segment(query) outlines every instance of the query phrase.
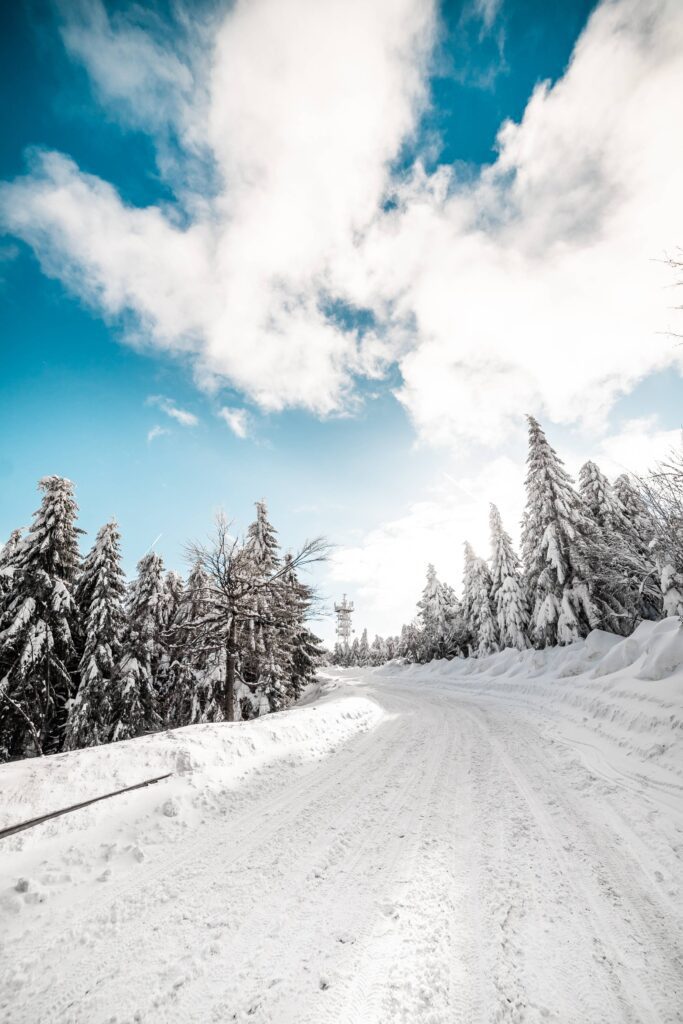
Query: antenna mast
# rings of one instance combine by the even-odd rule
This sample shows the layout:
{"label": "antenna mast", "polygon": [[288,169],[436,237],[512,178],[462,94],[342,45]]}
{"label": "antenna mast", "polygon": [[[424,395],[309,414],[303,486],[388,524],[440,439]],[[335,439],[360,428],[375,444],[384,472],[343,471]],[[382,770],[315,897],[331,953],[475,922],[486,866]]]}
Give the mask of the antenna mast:
{"label": "antenna mast", "polygon": [[351,622],[351,614],[354,610],[354,606],[353,602],[348,601],[344,593],[342,601],[334,606],[337,619],[336,630],[336,634],[339,638],[343,646],[348,647],[350,635],[353,632]]}

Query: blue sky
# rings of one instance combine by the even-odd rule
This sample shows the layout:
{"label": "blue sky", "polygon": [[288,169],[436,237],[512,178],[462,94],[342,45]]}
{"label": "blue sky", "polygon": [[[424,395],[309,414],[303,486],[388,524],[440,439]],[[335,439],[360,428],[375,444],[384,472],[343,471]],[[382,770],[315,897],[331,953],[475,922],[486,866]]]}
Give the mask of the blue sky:
{"label": "blue sky", "polygon": [[433,5],[421,0],[314,5],[307,0],[237,4],[134,5],[37,1],[1,5],[0,74],[5,103],[0,145],[0,216],[6,231],[0,242],[0,482],[0,538],[31,519],[39,476],[56,472],[74,479],[88,537],[112,514],[121,522],[127,571],[155,540],[169,567],[183,570],[183,543],[206,533],[219,506],[244,527],[256,500],[264,496],[286,545],[323,532],[338,546],[333,563],[318,574],[324,596],[349,591],[370,631],[397,630],[410,612],[427,558],[456,584],[465,536],[485,551],[487,502],[497,500],[514,533],[520,509],[526,410],[541,417],[572,468],[590,454],[609,471],[640,470],[670,444],[680,426],[681,355],[665,332],[676,324],[664,257],[683,239],[682,210],[673,168],[680,165],[673,100],[681,83],[681,10],[675,3],[618,1],[596,10],[592,3],[501,0]]}

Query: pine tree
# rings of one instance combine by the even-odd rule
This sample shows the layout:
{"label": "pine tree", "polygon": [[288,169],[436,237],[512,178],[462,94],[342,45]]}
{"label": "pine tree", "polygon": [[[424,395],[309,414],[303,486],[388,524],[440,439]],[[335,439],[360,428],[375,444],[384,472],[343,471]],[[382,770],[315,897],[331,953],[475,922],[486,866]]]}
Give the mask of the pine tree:
{"label": "pine tree", "polygon": [[450,658],[463,653],[467,646],[467,632],[460,602],[453,588],[444,582],[441,586],[441,592],[443,612],[443,624],[441,629],[442,637],[442,647],[439,655]]}
{"label": "pine tree", "polygon": [[464,547],[463,582],[461,610],[465,629],[465,650],[474,651],[479,643],[476,633],[476,613],[475,604],[477,584],[477,566],[478,560],[469,542],[465,540]]}
{"label": "pine tree", "polygon": [[283,667],[283,652],[277,648],[279,639],[276,624],[281,612],[280,604],[283,598],[279,578],[271,587],[267,582],[276,576],[282,565],[276,531],[269,520],[265,501],[256,502],[256,518],[248,529],[245,544],[245,554],[255,586],[249,598],[240,637],[240,644],[243,648],[242,671],[246,680],[265,689],[272,711],[280,710],[286,702],[286,688]]}
{"label": "pine tree", "polygon": [[21,561],[23,544],[22,535],[22,529],[15,529],[0,550],[0,612],[3,601],[13,588],[13,577],[14,571]]}
{"label": "pine tree", "polygon": [[285,556],[285,565],[280,592],[280,648],[286,655],[287,695],[288,701],[295,701],[300,698],[306,685],[313,681],[317,667],[322,662],[323,654],[320,640],[308,628],[306,624],[313,601],[313,590],[299,579],[292,563],[291,555]]}
{"label": "pine tree", "polygon": [[164,582],[163,621],[164,627],[168,630],[172,625],[182,598],[185,584],[181,575],[173,570],[169,570],[165,575]]}
{"label": "pine tree", "polygon": [[370,665],[370,652],[367,629],[364,627],[359,644],[358,651],[358,665],[362,667]]}
{"label": "pine tree", "polygon": [[427,580],[421,598],[418,602],[418,614],[424,629],[436,629],[442,618],[441,595],[441,588],[434,565],[430,563],[427,569]]}
{"label": "pine tree", "polygon": [[402,627],[398,645],[397,655],[406,659],[411,662],[417,662],[419,659],[419,654],[421,643],[421,632],[418,628],[415,622],[408,624],[404,624]]}
{"label": "pine tree", "polygon": [[523,650],[529,646],[527,633],[529,613],[521,572],[520,561],[513,549],[510,535],[504,530],[499,511],[495,505],[490,505],[490,520],[492,555],[491,560],[491,600],[495,613],[501,647],[511,647]]}
{"label": "pine tree", "polygon": [[591,629],[614,625],[614,618],[608,605],[601,601],[596,588],[597,568],[595,531],[562,463],[535,419],[529,417],[529,453],[527,461],[528,470],[526,479],[527,503],[523,526],[523,557],[526,587],[532,607],[530,630],[534,639],[543,645],[565,644],[584,637]]}
{"label": "pine tree", "polygon": [[437,657],[442,657],[445,652],[446,612],[442,587],[435,570],[434,565],[430,563],[427,570],[427,580],[421,598],[418,602],[418,618],[422,625],[423,637],[424,661]]}
{"label": "pine tree", "polygon": [[614,480],[613,490],[629,526],[629,538],[635,557],[638,571],[634,574],[637,581],[640,614],[642,618],[654,620],[660,618],[663,612],[663,600],[661,584],[661,568],[658,569],[658,547],[656,539],[656,527],[639,487],[627,474],[622,474]]}
{"label": "pine tree", "polygon": [[647,478],[641,482],[641,490],[649,518],[654,528],[651,549],[659,576],[662,595],[662,608],[665,616],[679,616],[683,621],[683,434],[682,443],[672,449],[664,461],[656,465]]}
{"label": "pine tree", "polygon": [[607,478],[593,461],[587,460],[581,468],[579,474],[579,492],[585,506],[602,529],[615,533],[626,535],[630,533],[630,525],[619,500],[612,486]]}
{"label": "pine tree", "polygon": [[378,635],[376,635],[370,647],[370,664],[375,667],[383,664],[386,659],[386,647],[382,638]]}
{"label": "pine tree", "polygon": [[158,710],[163,722],[171,724],[174,696],[172,692],[170,641],[176,617],[185,586],[183,578],[172,569],[164,574],[161,599],[159,636],[160,648],[160,657],[155,676],[155,686],[158,697]]}
{"label": "pine tree", "polygon": [[44,496],[26,538],[15,551],[11,591],[4,602],[0,619],[0,665],[3,671],[0,687],[0,749],[8,756],[21,756],[32,750],[40,754],[59,749],[69,701],[73,689],[71,675],[75,660],[76,609],[72,591],[80,560],[77,537],[81,532],[75,525],[78,511],[71,481],[57,476],[48,476],[38,484]]}
{"label": "pine tree", "polygon": [[[652,556],[620,499],[616,490],[594,462],[588,461],[581,468],[579,477],[580,495],[595,526],[594,541],[600,540],[598,569],[601,589],[617,598],[618,604],[615,611],[620,622],[614,623],[620,632],[629,633],[640,618],[658,618],[661,612],[661,594],[655,576]],[[619,486],[633,509],[637,496],[629,494],[628,480]]]}
{"label": "pine tree", "polygon": [[625,472],[616,478],[613,485],[614,494],[619,502],[623,514],[628,522],[631,534],[636,540],[638,550],[643,558],[652,558],[652,548],[655,538],[656,529],[652,518],[638,486]]}
{"label": "pine tree", "polygon": [[162,559],[154,552],[141,558],[137,568],[138,574],[131,588],[127,611],[127,622],[123,643],[123,652],[117,677],[112,740],[116,741],[133,737],[158,728],[161,722],[158,706],[157,675],[163,655],[162,635],[165,600]]}
{"label": "pine tree", "polygon": [[265,656],[260,659],[259,674],[259,686],[263,691],[267,699],[271,712],[276,712],[288,707],[288,682],[282,658],[276,657],[274,648],[270,643],[266,649]]}
{"label": "pine tree", "polygon": [[201,564],[195,563],[182,592],[171,624],[168,628],[169,636],[168,703],[167,719],[171,726],[180,726],[202,722],[221,720],[222,716],[218,700],[213,691],[213,679],[212,666],[216,659],[216,652],[205,647],[204,638],[199,627],[209,612],[208,578]]}
{"label": "pine tree", "polygon": [[110,522],[100,529],[93,547],[84,560],[83,569],[76,587],[75,596],[81,622],[84,645],[79,667],[80,683],[75,697],[71,704],[64,739],[64,748],[69,749],[100,744],[108,741],[112,725],[112,690],[121,652],[121,644],[125,622],[123,602],[125,594],[125,583],[120,561],[120,536],[116,522]]}
{"label": "pine tree", "polygon": [[468,634],[471,639],[472,652],[482,657],[499,650],[498,633],[491,598],[491,577],[486,561],[475,556],[468,560],[468,599],[469,617],[466,623]]}

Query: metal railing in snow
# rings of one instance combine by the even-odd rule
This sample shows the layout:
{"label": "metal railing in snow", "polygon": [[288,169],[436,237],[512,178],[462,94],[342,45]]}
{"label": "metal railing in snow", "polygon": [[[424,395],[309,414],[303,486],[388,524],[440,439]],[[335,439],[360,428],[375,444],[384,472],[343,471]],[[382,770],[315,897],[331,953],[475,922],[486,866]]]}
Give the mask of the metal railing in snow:
{"label": "metal railing in snow", "polygon": [[172,776],[173,772],[170,772],[106,794],[83,801],[73,805],[30,819],[15,825],[0,829],[0,839],[8,837],[19,832],[30,828],[49,820],[72,812],[100,801],[157,783]]}

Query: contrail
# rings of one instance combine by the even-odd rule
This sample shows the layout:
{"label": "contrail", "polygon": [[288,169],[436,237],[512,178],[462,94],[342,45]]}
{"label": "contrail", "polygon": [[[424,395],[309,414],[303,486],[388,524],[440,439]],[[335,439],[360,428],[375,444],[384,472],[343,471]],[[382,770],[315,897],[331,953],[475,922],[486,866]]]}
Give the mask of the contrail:
{"label": "contrail", "polygon": [[161,538],[163,534],[161,532],[155,539],[150,546],[145,554],[147,554],[153,549],[156,544]]}

